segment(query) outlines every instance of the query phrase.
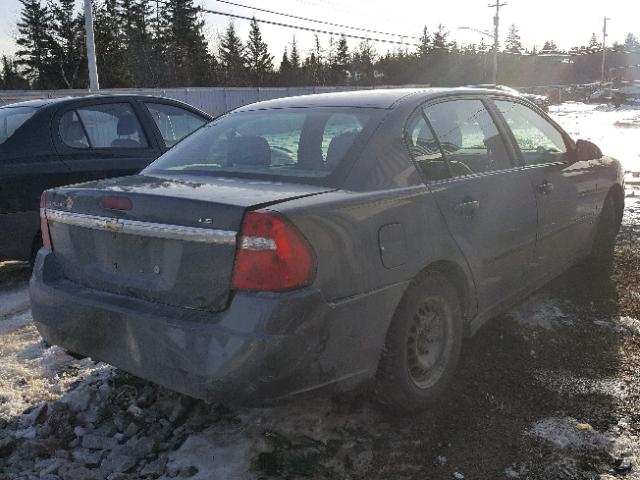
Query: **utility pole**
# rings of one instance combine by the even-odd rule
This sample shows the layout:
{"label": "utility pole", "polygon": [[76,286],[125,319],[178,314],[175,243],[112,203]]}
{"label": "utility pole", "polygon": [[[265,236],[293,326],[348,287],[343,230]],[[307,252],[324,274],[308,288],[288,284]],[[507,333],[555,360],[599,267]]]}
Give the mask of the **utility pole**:
{"label": "utility pole", "polygon": [[606,78],[605,73],[606,51],[607,24],[607,21],[611,19],[605,16],[604,18],[603,27],[602,53],[601,77],[601,85],[605,83]]}
{"label": "utility pole", "polygon": [[497,86],[498,80],[498,60],[499,38],[499,17],[500,7],[507,5],[507,3],[500,3],[500,0],[496,0],[496,4],[489,4],[488,7],[495,8],[495,15],[493,19],[494,25],[494,47],[493,70],[493,84]]}
{"label": "utility pole", "polygon": [[89,90],[96,93],[99,89],[99,85],[96,61],[94,34],[93,21],[92,0],[84,0],[84,11],[85,21],[86,41],[89,76]]}

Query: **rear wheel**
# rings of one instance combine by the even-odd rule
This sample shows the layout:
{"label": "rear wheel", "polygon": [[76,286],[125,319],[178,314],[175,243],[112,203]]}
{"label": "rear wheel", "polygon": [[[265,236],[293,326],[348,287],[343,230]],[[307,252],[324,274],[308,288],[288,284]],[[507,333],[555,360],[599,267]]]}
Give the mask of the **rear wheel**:
{"label": "rear wheel", "polygon": [[462,309],[456,289],[446,276],[438,272],[430,272],[425,274],[411,285],[397,310],[387,335],[385,348],[379,364],[377,379],[377,396],[381,403],[406,411],[414,411],[426,408],[444,392],[454,373],[461,350],[463,327]]}

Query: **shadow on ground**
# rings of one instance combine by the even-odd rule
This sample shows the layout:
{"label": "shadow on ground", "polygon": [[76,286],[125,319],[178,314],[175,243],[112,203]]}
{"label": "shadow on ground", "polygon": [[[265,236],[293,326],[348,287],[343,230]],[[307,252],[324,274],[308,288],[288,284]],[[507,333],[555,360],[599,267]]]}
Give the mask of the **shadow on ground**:
{"label": "shadow on ground", "polygon": [[[263,478],[390,479],[607,478],[635,471],[637,444],[628,441],[638,430],[638,357],[640,333],[640,295],[635,291],[640,279],[640,250],[631,246],[618,247],[613,274],[594,276],[582,268],[574,268],[504,316],[495,319],[465,344],[460,370],[448,396],[426,413],[403,418],[378,409],[367,389],[333,398],[316,398],[265,409],[234,409],[197,402],[111,368],[102,368],[62,390],[57,400],[40,403],[9,420],[0,436],[0,472],[7,472],[4,478],[29,478],[29,473],[53,480],[104,478],[121,479],[158,478]],[[65,370],[79,364],[69,357]]]}

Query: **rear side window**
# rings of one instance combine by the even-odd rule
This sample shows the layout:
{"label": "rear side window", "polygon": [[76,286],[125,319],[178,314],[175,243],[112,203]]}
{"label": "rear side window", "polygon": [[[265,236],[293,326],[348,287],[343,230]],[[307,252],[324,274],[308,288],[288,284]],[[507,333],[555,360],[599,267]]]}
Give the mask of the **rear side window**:
{"label": "rear side window", "polygon": [[232,176],[285,177],[320,179],[327,177],[344,162],[358,138],[373,129],[384,112],[366,108],[324,107],[320,108],[297,108],[249,111],[228,114],[209,123],[159,158],[144,172],[181,172],[208,175],[224,174]]}
{"label": "rear side window", "polygon": [[461,99],[438,103],[425,108],[424,113],[436,136],[449,165],[452,176],[461,176],[507,169],[513,166],[509,155],[502,138],[491,116],[480,100]]}
{"label": "rear side window", "polygon": [[450,177],[449,167],[437,141],[433,135],[432,131],[421,112],[409,124],[405,138],[406,143],[408,144],[411,155],[425,179],[433,181],[445,179]]}
{"label": "rear side window", "polygon": [[339,161],[340,159],[352,144],[363,129],[363,118],[351,113],[347,114],[339,113],[331,115],[327,121],[324,128],[322,143],[322,153],[324,162],[330,165]]}
{"label": "rear side window", "polygon": [[148,144],[138,120],[130,105],[125,103],[115,103],[87,106],[76,110],[88,137],[91,148],[145,148]]}
{"label": "rear side window", "polygon": [[15,131],[21,126],[36,112],[36,108],[30,107],[9,107],[0,109],[0,145],[12,136]]}
{"label": "rear side window", "polygon": [[185,137],[207,123],[206,119],[187,110],[176,106],[158,103],[145,102],[146,107],[152,117],[162,136],[166,147],[170,148]]}
{"label": "rear side window", "polygon": [[74,111],[68,111],[61,117],[59,125],[59,133],[62,140],[68,147],[83,149],[89,148],[89,142],[81,122],[76,112]]}
{"label": "rear side window", "polygon": [[510,128],[521,151],[526,165],[542,164],[565,161],[565,156],[567,149],[563,136],[550,122],[529,107],[516,102],[496,99],[495,104]]}

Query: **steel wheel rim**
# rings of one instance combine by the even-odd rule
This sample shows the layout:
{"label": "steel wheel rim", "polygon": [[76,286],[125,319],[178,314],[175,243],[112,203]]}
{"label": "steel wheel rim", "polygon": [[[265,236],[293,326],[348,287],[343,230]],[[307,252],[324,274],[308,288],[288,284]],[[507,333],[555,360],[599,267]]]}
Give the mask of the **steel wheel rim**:
{"label": "steel wheel rim", "polygon": [[407,369],[410,377],[415,386],[421,389],[425,389],[434,385],[440,377],[444,368],[444,360],[446,356],[449,329],[446,321],[444,312],[431,302],[425,301],[414,314],[410,324],[406,343]]}

